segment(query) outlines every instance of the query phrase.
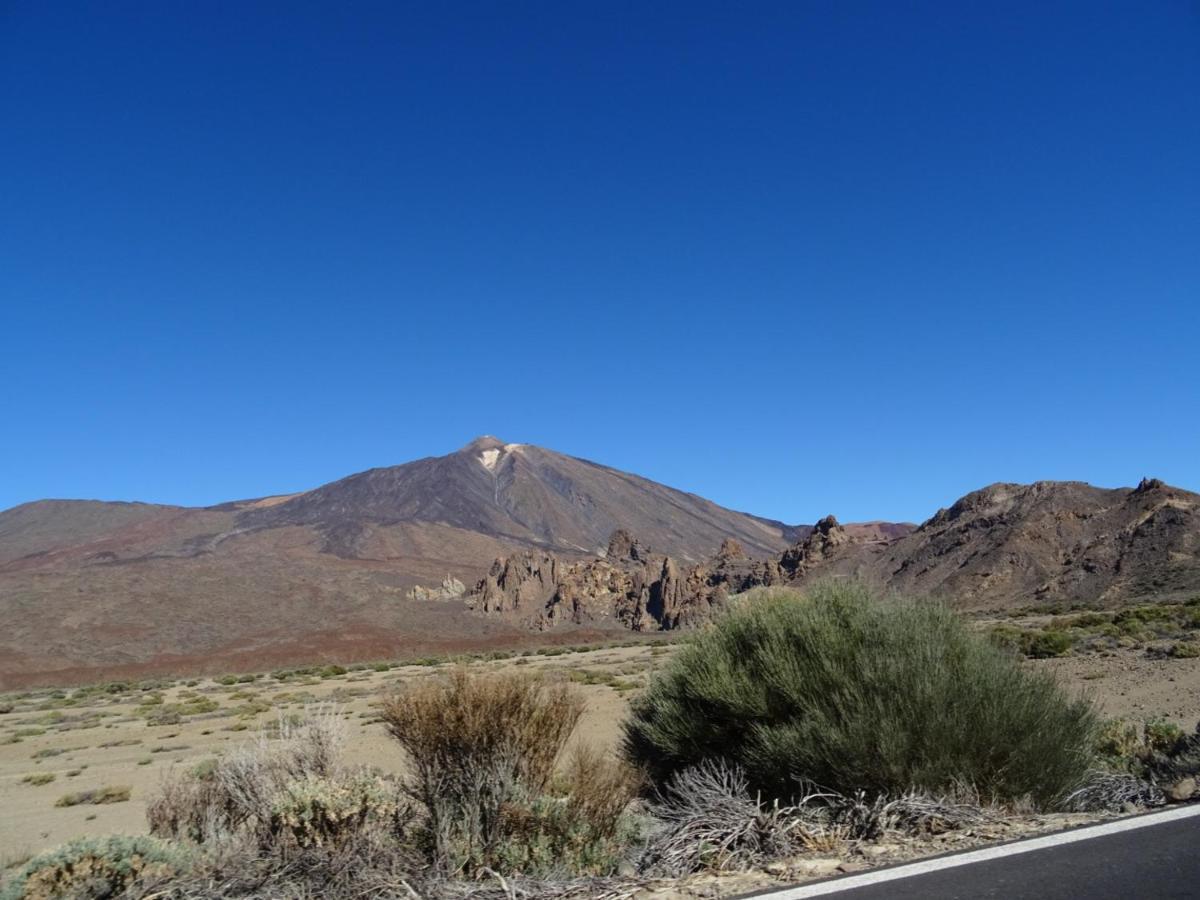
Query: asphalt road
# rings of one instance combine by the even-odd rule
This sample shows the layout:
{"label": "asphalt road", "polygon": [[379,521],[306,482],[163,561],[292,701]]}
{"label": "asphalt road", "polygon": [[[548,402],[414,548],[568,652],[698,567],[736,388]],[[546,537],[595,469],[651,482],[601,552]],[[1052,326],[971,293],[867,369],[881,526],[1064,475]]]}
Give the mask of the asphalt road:
{"label": "asphalt road", "polygon": [[1033,898],[1040,900],[1135,900],[1139,898],[1200,898],[1200,807],[1186,807],[1100,826],[974,851],[757,895],[758,900],[802,900],[807,897],[832,896],[846,900],[963,900],[967,898]]}

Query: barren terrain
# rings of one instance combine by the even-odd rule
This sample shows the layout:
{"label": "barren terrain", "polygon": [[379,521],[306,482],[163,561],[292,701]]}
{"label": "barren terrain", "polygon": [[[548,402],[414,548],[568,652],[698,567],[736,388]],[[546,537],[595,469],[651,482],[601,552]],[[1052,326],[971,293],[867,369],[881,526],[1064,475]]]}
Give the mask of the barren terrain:
{"label": "barren terrain", "polygon": [[[132,682],[72,690],[42,690],[4,695],[0,704],[0,788],[0,844],[9,863],[79,835],[145,832],[144,806],[162,775],[173,767],[195,765],[279,722],[280,716],[299,716],[313,703],[336,703],[352,726],[347,751],[349,761],[397,773],[405,765],[400,751],[375,718],[374,705],[382,695],[419,679],[435,677],[459,662],[481,670],[519,669],[555,673],[576,683],[587,699],[587,712],[575,739],[615,751],[621,722],[630,700],[674,649],[671,644],[640,644],[581,650],[543,649],[501,659],[472,658],[455,662],[443,657],[392,666],[382,663],[351,669],[313,667],[306,671],[282,670],[173,681]],[[1068,686],[1092,696],[1107,716],[1138,720],[1166,717],[1191,730],[1200,718],[1200,658],[1150,658],[1144,647],[1120,647],[1099,652],[1083,651],[1056,659],[1030,660],[1028,666],[1053,670]],[[101,804],[55,805],[66,794],[127,785],[129,800]],[[1009,620],[1032,628],[1042,624],[1044,616]],[[720,890],[751,884],[742,876]],[[801,877],[805,872],[781,870],[780,877]]]}

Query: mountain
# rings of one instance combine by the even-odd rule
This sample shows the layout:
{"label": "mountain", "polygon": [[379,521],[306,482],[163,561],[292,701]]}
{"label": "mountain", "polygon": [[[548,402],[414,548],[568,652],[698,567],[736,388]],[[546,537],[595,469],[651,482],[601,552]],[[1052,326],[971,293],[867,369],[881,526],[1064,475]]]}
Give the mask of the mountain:
{"label": "mountain", "polygon": [[625,527],[664,552],[691,560],[713,554],[723,539],[732,535],[759,553],[772,553],[787,545],[788,528],[780,523],[728,510],[698,496],[675,490],[641,477],[531,445],[507,443],[486,435],[475,440],[454,454],[363,472],[269,506],[247,510],[237,517],[242,528],[313,527],[326,538],[323,550],[349,559],[368,554],[371,527],[408,522],[435,522],[519,544],[590,555],[603,552],[612,531]]}
{"label": "mountain", "polygon": [[730,537],[764,558],[780,551],[808,530],[729,510],[704,499],[630,474],[534,446],[481,437],[449,455],[371,470],[301,493],[194,508],[137,503],[45,500],[0,512],[0,612],[6,627],[0,635],[0,685],[80,680],[157,671],[223,670],[336,658],[381,656],[528,641],[526,630],[469,614],[462,602],[431,603],[417,586],[471,584],[484,576],[494,559],[529,549],[581,560],[606,551],[610,533],[626,528],[657,550],[684,561],[705,559]]}

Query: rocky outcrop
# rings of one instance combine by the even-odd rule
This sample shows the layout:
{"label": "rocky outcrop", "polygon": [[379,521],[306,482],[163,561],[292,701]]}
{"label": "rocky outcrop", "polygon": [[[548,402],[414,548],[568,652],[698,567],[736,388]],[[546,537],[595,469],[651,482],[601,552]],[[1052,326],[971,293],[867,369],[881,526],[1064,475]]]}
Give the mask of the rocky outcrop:
{"label": "rocky outcrop", "polygon": [[751,560],[736,540],[725,540],[712,560],[688,566],[669,556],[651,553],[625,530],[617,530],[610,539],[605,557],[569,563],[550,554],[526,553],[495,561],[490,572],[467,597],[468,605],[482,613],[516,618],[535,628],[546,629],[562,624],[617,624],[635,631],[654,631],[691,627],[710,619],[734,595],[758,586],[782,584],[785,580],[777,560]]}
{"label": "rocky outcrop", "polygon": [[496,560],[488,574],[467,597],[467,604],[481,613],[514,617],[542,630],[562,624],[617,624],[635,631],[666,630],[693,625],[706,620],[736,592],[778,580],[778,564],[748,559],[736,541],[726,541],[712,561],[685,567],[671,557],[652,553],[624,529],[612,534],[605,557],[569,563],[548,553],[527,553]]}
{"label": "rocky outcrop", "polygon": [[812,532],[805,538],[787,550],[780,556],[779,565],[786,580],[795,580],[804,576],[818,567],[841,555],[844,550],[857,543],[839,523],[833,515],[829,515],[817,522]]}
{"label": "rocky outcrop", "polygon": [[437,588],[427,588],[421,585],[416,585],[407,592],[406,597],[411,600],[422,602],[432,601],[436,602],[454,600],[463,596],[468,591],[462,581],[448,574]]}

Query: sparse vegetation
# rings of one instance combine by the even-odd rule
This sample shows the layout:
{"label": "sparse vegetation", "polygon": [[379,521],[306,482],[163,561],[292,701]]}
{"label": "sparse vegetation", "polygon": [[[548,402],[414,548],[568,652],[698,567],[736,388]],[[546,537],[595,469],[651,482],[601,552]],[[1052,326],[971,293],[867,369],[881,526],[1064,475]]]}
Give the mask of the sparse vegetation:
{"label": "sparse vegetation", "polygon": [[22,783],[29,784],[35,786],[40,786],[48,784],[56,780],[56,776],[54,773],[35,773],[26,775],[21,779]]}
{"label": "sparse vegetation", "polygon": [[[1123,647],[1145,647],[1149,655],[1185,659],[1200,656],[1200,603],[1194,598],[1182,603],[1143,604],[1112,612],[1088,611],[1072,615],[1057,614],[1046,624],[1030,629],[1007,623],[993,626],[987,633],[995,642],[1031,658],[1049,658],[1075,651],[1103,651]],[[1161,645],[1154,643],[1169,640],[1174,643]],[[1025,609],[1022,614],[1039,611]]]}
{"label": "sparse vegetation", "polygon": [[[1010,809],[988,807],[991,799],[1010,799],[993,784],[982,784],[984,801],[955,781],[933,788],[817,788],[797,769],[786,774],[788,791],[766,790],[751,757],[712,755],[664,774],[649,764],[650,778],[628,762],[584,747],[565,753],[583,696],[612,705],[611,691],[641,689],[650,670],[667,666],[672,647],[650,645],[634,654],[594,653],[577,661],[562,656],[597,647],[560,647],[476,654],[455,665],[430,656],[421,668],[395,672],[391,664],[322,665],[277,671],[268,682],[234,675],[233,683],[148,681],[111,692],[100,686],[52,695],[47,689],[11,696],[18,709],[7,732],[33,738],[100,721],[92,706],[105,706],[103,726],[120,728],[94,750],[145,747],[67,763],[69,779],[100,758],[131,768],[160,761],[161,788],[149,796],[148,820],[160,845],[179,853],[179,866],[161,877],[136,877],[129,896],[153,893],[192,900],[261,896],[265,885],[278,897],[418,896],[448,900],[469,895],[500,896],[624,896],[639,879],[793,864],[796,856],[842,857],[853,842],[873,840],[888,831],[915,835],[968,827],[999,834]],[[1095,744],[1094,758],[1104,764],[1059,801],[1069,809],[1118,811],[1160,804],[1176,773],[1186,771],[1194,739],[1167,722],[1106,726]],[[910,708],[893,709],[893,697],[912,687],[933,704],[942,695],[914,677],[914,662],[902,659],[892,681],[868,705],[860,683],[810,723],[827,748],[863,738],[877,742],[850,764],[864,766],[884,748],[887,773],[900,771],[923,752],[944,771],[959,769],[955,755],[977,747],[910,744],[897,722]],[[380,724],[434,762],[423,771],[412,752],[403,778],[341,764],[337,753],[346,730],[378,734]],[[936,619],[923,620],[913,654],[933,660],[933,646],[950,647],[929,677],[971,672],[972,650],[950,640]],[[1048,630],[1073,637],[1068,654],[1086,646],[1074,638],[1081,630],[1113,628],[1111,612],[1040,619],[1036,630],[1005,623],[1014,648]],[[68,795],[73,821],[116,820],[131,810],[87,805],[130,798],[104,788]],[[859,669],[862,650],[854,639],[823,644],[848,669]],[[794,665],[769,685],[776,695],[803,696],[791,681],[814,670]],[[761,667],[771,651],[793,656],[788,644],[758,646],[743,632],[741,648]],[[214,720],[169,734],[145,725],[201,714]],[[843,713],[872,715],[876,734],[858,722],[840,722],[843,734],[818,731]],[[49,805],[56,794],[29,789],[16,795],[23,803]],[[1011,667],[1018,660],[978,636],[974,640]],[[353,704],[350,712],[311,704],[333,697]],[[685,661],[705,635],[696,635],[675,654]],[[36,744],[8,751],[25,765]],[[943,734],[935,718],[918,723],[938,738]],[[252,739],[238,747],[230,731],[249,731]],[[25,783],[46,785],[55,779],[48,771]],[[176,758],[190,747],[192,743],[201,762]],[[386,715],[394,704],[408,704],[406,716]],[[81,748],[51,748],[36,761]],[[44,707],[49,703],[81,704],[71,711]],[[376,686],[402,690],[380,700]],[[858,629],[865,623],[849,611],[843,617]],[[769,591],[750,602],[783,600]],[[789,723],[767,716],[772,728]]]}
{"label": "sparse vegetation", "polygon": [[875,600],[858,586],[824,585],[803,596],[782,591],[749,595],[713,627],[694,637],[634,704],[625,742],[627,754],[663,784],[673,773],[714,758],[744,767],[752,787],[787,802],[803,779],[843,793],[896,794],[916,787],[938,793],[968,782],[989,798],[1014,799],[1029,796],[1046,806],[1076,787],[1088,767],[1097,719],[1089,704],[1068,698],[1050,677],[1022,670],[1011,657],[968,629],[959,618],[941,605]]}

